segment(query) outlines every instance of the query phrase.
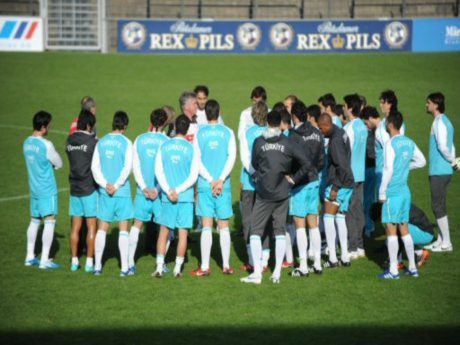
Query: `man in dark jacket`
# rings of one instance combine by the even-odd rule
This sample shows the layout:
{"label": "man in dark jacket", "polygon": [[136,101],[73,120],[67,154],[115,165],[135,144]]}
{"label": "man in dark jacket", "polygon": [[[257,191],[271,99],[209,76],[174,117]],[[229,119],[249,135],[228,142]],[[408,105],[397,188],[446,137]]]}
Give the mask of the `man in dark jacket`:
{"label": "man in dark jacket", "polygon": [[[351,152],[349,140],[344,130],[332,124],[331,116],[323,112],[318,121],[318,125],[320,130],[325,137],[329,139],[327,159],[328,164],[327,169],[327,185],[325,193],[325,204],[324,223],[327,243],[329,251],[329,259],[323,266],[333,268],[340,266],[350,266],[350,259],[348,253],[348,232],[345,220],[345,215],[348,210],[349,204],[353,191],[354,180],[351,165]],[[341,259],[339,263],[336,253],[336,234],[335,223],[337,225],[341,250]]]}
{"label": "man in dark jacket", "polygon": [[[285,252],[286,219],[288,210],[288,200],[290,192],[292,186],[307,178],[314,179],[314,174],[311,164],[298,145],[283,135],[280,129],[281,115],[277,112],[273,111],[268,114],[267,119],[269,127],[255,142],[252,151],[252,165],[254,169],[254,179],[256,183],[256,199],[252,214],[250,232],[250,242],[254,265],[254,272],[247,277],[241,279],[242,282],[260,284],[262,280],[262,268],[261,264],[262,248],[261,238],[269,219],[273,217],[273,230],[276,242],[276,263],[274,271],[270,279],[274,283],[279,283],[282,263]],[[296,161],[300,168],[291,176]]]}
{"label": "man in dark jacket", "polygon": [[70,181],[70,192],[69,213],[72,218],[71,233],[70,239],[71,243],[71,253],[72,257],[71,268],[73,272],[79,270],[78,247],[79,239],[83,221],[83,217],[85,217],[88,231],[86,240],[87,242],[87,259],[85,267],[85,272],[93,272],[93,266],[94,244],[96,229],[96,222],[97,200],[98,196],[97,187],[91,171],[91,163],[93,154],[97,141],[93,131],[96,121],[95,117],[90,111],[82,110],[77,121],[77,130],[67,138],[66,151],[70,165],[69,183]]}
{"label": "man in dark jacket", "polygon": [[321,265],[321,237],[318,226],[319,186],[319,172],[323,168],[324,162],[324,141],[323,136],[319,130],[311,125],[307,120],[307,109],[303,102],[297,101],[292,106],[291,110],[294,127],[290,129],[289,138],[300,146],[306,159],[310,161],[312,165],[312,174],[303,177],[292,190],[289,203],[289,215],[293,216],[294,223],[296,230],[296,239],[300,262],[299,267],[294,270],[291,275],[297,277],[304,277],[308,276],[307,256],[307,250],[308,244],[306,232],[306,218],[308,224],[311,247],[311,253],[314,253],[314,262],[313,271],[319,274],[322,272]]}

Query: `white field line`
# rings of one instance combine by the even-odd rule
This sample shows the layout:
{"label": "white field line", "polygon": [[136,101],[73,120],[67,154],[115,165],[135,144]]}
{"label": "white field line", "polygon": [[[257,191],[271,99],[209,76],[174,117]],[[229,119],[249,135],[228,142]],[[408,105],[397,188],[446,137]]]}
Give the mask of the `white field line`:
{"label": "white field line", "polygon": [[[19,200],[26,199],[30,198],[30,194],[24,194],[26,195],[21,195],[10,197],[6,197],[0,198],[0,202],[6,202]],[[60,188],[62,189],[58,189],[58,193],[65,192],[65,191],[69,191],[69,188]]]}
{"label": "white field line", "polygon": [[[0,128],[9,128],[16,129],[27,130],[31,132],[33,131],[33,128],[24,126],[10,125],[4,124],[0,124]],[[49,132],[51,133],[65,135],[69,135],[69,133],[65,131],[59,130],[50,129]]]}

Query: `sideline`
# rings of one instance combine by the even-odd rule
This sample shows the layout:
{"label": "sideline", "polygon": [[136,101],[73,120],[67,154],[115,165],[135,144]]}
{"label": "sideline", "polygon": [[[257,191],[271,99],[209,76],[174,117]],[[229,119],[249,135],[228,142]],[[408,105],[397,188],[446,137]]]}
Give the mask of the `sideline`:
{"label": "sideline", "polygon": [[[33,128],[32,127],[20,126],[14,125],[0,124],[0,128],[8,128],[26,130],[32,132]],[[55,134],[59,134],[68,136],[69,134],[69,133],[65,131],[59,130],[50,129],[49,132]]]}
{"label": "sideline", "polygon": [[[30,194],[24,194],[26,195],[22,195],[10,197],[6,197],[0,198],[0,202],[5,202],[19,200],[30,198]],[[69,188],[62,188],[57,190],[58,193],[69,191]]]}

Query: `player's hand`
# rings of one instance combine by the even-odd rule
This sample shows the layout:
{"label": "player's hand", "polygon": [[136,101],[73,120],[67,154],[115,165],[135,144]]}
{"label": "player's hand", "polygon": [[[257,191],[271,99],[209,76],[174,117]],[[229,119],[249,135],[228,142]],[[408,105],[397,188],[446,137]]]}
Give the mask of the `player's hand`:
{"label": "player's hand", "polygon": [[383,204],[384,203],[386,202],[386,196],[384,195],[379,195],[379,202]]}
{"label": "player's hand", "polygon": [[291,176],[289,175],[285,175],[285,177],[289,184],[294,185],[295,185],[295,183]]}
{"label": "player's hand", "polygon": [[328,199],[332,202],[336,200],[338,192],[336,190],[332,189],[331,188],[330,194]]}
{"label": "player's hand", "polygon": [[109,183],[106,186],[106,190],[109,195],[111,196],[115,194],[116,190],[115,186],[113,184]]}
{"label": "player's hand", "polygon": [[217,180],[213,186],[212,195],[215,197],[220,195],[221,193],[222,195],[223,186],[223,182],[222,180]]}
{"label": "player's hand", "polygon": [[451,167],[452,165],[453,169],[457,171],[460,170],[460,157],[456,157],[458,158],[455,158],[452,162]]}
{"label": "player's hand", "polygon": [[154,200],[158,197],[159,193],[157,189],[155,188],[151,189],[150,190],[150,197],[148,197],[152,200]]}
{"label": "player's hand", "polygon": [[177,192],[173,189],[168,192],[168,199],[172,202],[174,203],[177,202],[178,198],[178,196]]}

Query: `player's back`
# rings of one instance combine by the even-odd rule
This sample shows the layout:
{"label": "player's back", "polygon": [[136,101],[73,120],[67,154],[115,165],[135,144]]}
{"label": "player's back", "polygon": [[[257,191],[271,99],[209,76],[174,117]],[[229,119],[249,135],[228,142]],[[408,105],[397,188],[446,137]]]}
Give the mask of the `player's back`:
{"label": "player's back", "polygon": [[[119,177],[125,165],[127,157],[131,144],[130,140],[122,134],[118,133],[110,133],[104,136],[98,143],[96,148],[99,154],[101,169],[103,175],[108,182],[114,184]],[[116,194],[116,196],[125,197],[131,195],[129,177],[124,184],[119,189]],[[101,188],[100,191],[104,194],[106,194],[105,189]]]}
{"label": "player's back", "polygon": [[[154,172],[155,162],[156,157],[159,150],[162,144],[168,140],[168,138],[164,133],[160,132],[147,132],[138,136],[135,141],[134,146],[139,159],[141,173],[147,188],[154,188],[156,184],[156,180]],[[137,186],[137,194],[143,194],[143,193],[139,186]]]}
{"label": "player's back", "polygon": [[432,126],[430,135],[429,156],[429,175],[451,175],[453,171],[451,164],[442,154],[438,146],[435,134],[438,130],[438,126],[444,126],[444,135],[446,136],[446,140],[447,148],[451,151],[453,147],[453,143],[454,129],[452,124],[448,118],[445,114],[439,114],[434,120]]}
{"label": "player's back", "polygon": [[[240,149],[244,150],[248,150],[248,155],[249,163],[251,160],[252,150],[255,140],[263,134],[267,127],[255,124],[250,126],[243,135],[245,140],[242,144],[240,141],[240,145],[246,145],[246,147]],[[251,190],[251,191],[255,190],[255,185],[252,179],[249,175],[249,172],[242,166],[240,181],[243,185],[243,190]]]}
{"label": "player's back", "polygon": [[[391,138],[389,143],[386,145],[390,145],[394,152],[393,172],[387,191],[387,196],[394,196],[409,190],[407,182],[410,168],[410,164],[414,154],[415,146],[413,140],[403,135],[398,135]],[[384,163],[388,165],[388,162]]]}
{"label": "player's back", "polygon": [[366,147],[368,132],[367,127],[361,119],[357,118],[352,121],[345,126],[347,133],[350,128],[353,132],[354,136],[353,144],[351,148],[352,168],[354,178],[356,182],[363,182],[365,177],[365,169]]}
{"label": "player's back", "polygon": [[48,157],[48,152],[49,146],[53,146],[51,142],[41,137],[30,136],[25,141],[23,145],[23,150],[28,171],[30,192],[33,198],[37,198],[53,196],[57,193],[57,189],[53,167]]}
{"label": "player's back", "polygon": [[[176,137],[165,142],[160,148],[164,174],[170,188],[175,189],[183,183],[191,174],[193,158],[196,153],[195,152],[193,145],[184,138],[178,138]],[[194,198],[193,191],[193,186],[179,195],[179,202],[193,202]],[[169,202],[167,196],[163,194],[161,199],[164,201]]]}
{"label": "player's back", "polygon": [[[201,126],[197,134],[197,142],[199,146],[201,158],[201,161],[213,178],[214,180],[218,180],[228,160],[230,140],[232,139],[233,133],[228,127],[220,124],[213,124],[211,125],[205,125]],[[209,183],[201,175],[198,180],[198,189],[209,187]],[[224,184],[224,189],[231,189],[230,180],[228,177]]]}

